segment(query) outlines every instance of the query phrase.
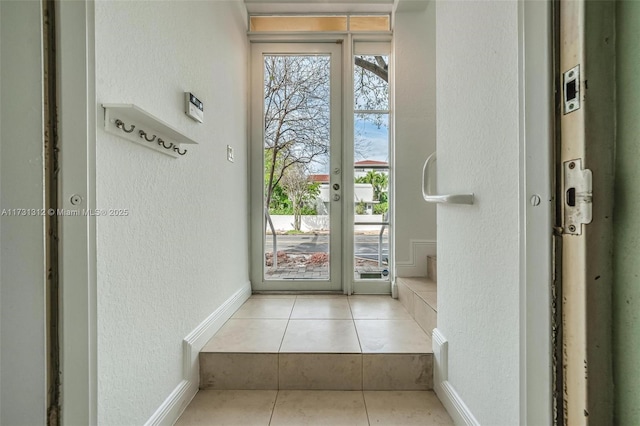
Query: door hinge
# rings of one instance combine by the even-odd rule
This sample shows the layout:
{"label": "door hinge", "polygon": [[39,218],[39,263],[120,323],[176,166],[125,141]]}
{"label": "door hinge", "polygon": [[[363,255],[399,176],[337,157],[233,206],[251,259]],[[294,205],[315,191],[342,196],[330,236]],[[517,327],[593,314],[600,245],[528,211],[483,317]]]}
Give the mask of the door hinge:
{"label": "door hinge", "polygon": [[591,223],[592,219],[592,174],[591,170],[582,168],[582,159],[575,159],[563,162],[564,178],[564,216],[563,233],[573,235],[582,235],[582,226]]}

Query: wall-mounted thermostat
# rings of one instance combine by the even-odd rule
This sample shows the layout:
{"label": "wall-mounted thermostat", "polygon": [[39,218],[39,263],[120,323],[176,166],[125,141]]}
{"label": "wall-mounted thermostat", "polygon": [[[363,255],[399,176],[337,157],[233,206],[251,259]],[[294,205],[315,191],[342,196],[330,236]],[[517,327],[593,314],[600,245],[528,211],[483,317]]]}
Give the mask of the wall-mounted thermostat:
{"label": "wall-mounted thermostat", "polygon": [[201,123],[203,122],[203,103],[194,95],[189,92],[185,92],[185,113],[191,118]]}

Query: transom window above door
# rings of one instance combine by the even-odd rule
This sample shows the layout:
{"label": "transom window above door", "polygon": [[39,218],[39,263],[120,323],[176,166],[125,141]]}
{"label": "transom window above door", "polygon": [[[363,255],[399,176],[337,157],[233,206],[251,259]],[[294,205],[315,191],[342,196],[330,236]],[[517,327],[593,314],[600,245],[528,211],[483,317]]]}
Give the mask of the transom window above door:
{"label": "transom window above door", "polygon": [[281,32],[285,33],[296,32],[357,32],[361,33],[366,32],[391,32],[390,19],[390,15],[386,14],[381,15],[341,15],[277,16],[271,15],[269,16],[257,15],[249,17],[249,28],[252,33],[276,33]]}

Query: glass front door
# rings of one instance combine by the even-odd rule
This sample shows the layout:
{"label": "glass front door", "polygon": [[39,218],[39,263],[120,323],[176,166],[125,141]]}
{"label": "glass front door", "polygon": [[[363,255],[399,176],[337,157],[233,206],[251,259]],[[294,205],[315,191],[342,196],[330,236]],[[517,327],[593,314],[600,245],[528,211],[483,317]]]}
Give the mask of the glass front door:
{"label": "glass front door", "polygon": [[341,44],[265,44],[257,43],[252,46],[252,134],[251,139],[252,185],[252,283],[255,290],[294,290],[301,291],[340,290],[342,274],[341,227],[342,203],[342,186],[341,141],[342,135],[341,88]]}
{"label": "glass front door", "polygon": [[256,43],[252,45],[251,119],[252,283],[254,290],[288,290],[297,291],[342,290],[358,293],[389,293],[393,269],[393,210],[393,184],[392,115],[389,79],[390,66],[390,43],[353,42],[349,61],[343,64],[343,43]]}

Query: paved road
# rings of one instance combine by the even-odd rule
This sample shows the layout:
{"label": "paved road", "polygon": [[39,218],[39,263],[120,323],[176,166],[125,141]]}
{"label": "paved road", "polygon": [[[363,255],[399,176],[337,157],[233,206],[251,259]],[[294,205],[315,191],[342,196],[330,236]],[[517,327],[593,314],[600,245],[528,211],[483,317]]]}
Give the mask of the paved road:
{"label": "paved road", "polygon": [[[328,252],[328,247],[329,235],[325,234],[300,234],[298,235],[277,235],[277,250],[289,253],[305,253]],[[379,237],[376,235],[355,235],[355,248],[356,256],[377,260]],[[383,257],[388,257],[388,235],[385,234],[382,241],[383,245]],[[266,246],[265,250],[268,252],[272,251],[272,235],[266,235]]]}

